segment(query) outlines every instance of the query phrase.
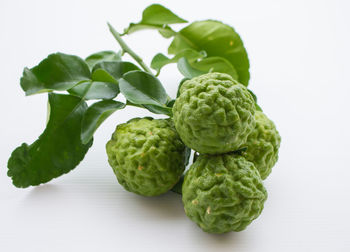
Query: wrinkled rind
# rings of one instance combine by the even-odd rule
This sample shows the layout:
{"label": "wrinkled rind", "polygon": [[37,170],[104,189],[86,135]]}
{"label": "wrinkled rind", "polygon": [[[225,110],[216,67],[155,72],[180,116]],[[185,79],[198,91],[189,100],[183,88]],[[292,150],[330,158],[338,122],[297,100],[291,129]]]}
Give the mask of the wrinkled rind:
{"label": "wrinkled rind", "polygon": [[267,199],[267,193],[264,187],[258,171],[251,162],[247,161],[244,157],[230,154],[212,156],[208,155],[200,155],[196,161],[192,165],[185,176],[182,189],[184,208],[187,216],[206,232],[213,233],[223,233],[231,231],[240,231],[244,229],[255,219],[259,216],[263,209],[265,200]]}
{"label": "wrinkled rind", "polygon": [[191,148],[200,153],[207,154],[216,154],[225,153],[236,150],[246,141],[248,136],[253,130],[255,126],[254,114],[255,112],[255,106],[254,99],[246,88],[234,80],[229,75],[221,73],[208,73],[184,82],[180,89],[180,96],[177,98],[173,107],[173,117],[176,129],[184,143]]}
{"label": "wrinkled rind", "polygon": [[168,191],[176,184],[184,170],[185,166],[185,147],[178,135],[170,119],[135,118],[126,123],[118,125],[112,136],[112,139],[107,143],[106,148],[109,162],[120,184],[127,190],[145,196],[152,196],[159,195]]}
{"label": "wrinkled rind", "polygon": [[246,144],[243,145],[248,148],[244,155],[248,161],[253,162],[255,166],[258,170],[262,179],[266,179],[271,172],[272,168],[278,160],[278,151],[280,146],[281,138],[278,132],[274,123],[262,112],[256,110],[255,117],[256,125],[254,130],[248,137]]}

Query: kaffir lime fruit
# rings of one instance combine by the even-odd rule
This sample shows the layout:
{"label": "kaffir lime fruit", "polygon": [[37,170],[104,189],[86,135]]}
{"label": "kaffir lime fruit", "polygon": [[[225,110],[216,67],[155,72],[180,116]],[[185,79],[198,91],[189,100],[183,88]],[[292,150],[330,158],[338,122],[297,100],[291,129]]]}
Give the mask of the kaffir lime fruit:
{"label": "kaffir lime fruit", "polygon": [[176,184],[184,170],[185,166],[185,147],[178,135],[170,119],[134,118],[126,123],[118,125],[112,136],[112,139],[107,143],[106,148],[109,162],[120,184],[127,190],[145,196],[152,196],[159,195],[168,191]]}
{"label": "kaffir lime fruit", "polygon": [[252,162],[247,161],[244,157],[231,154],[224,154],[222,155],[200,155],[187,172],[184,179],[182,189],[184,208],[187,216],[206,232],[215,233],[223,233],[231,231],[240,231],[244,229],[255,219],[259,216],[263,209],[264,203],[267,197],[267,193],[264,187],[258,171]]}
{"label": "kaffir lime fruit", "polygon": [[278,151],[280,146],[281,138],[274,124],[264,113],[260,111],[256,111],[255,116],[256,125],[254,130],[248,137],[246,144],[243,145],[247,147],[247,150],[244,154],[247,160],[252,161],[260,173],[262,179],[266,179],[271,172],[272,168],[278,160]]}
{"label": "kaffir lime fruit", "polygon": [[254,128],[255,124],[254,116],[255,110],[255,103],[253,98],[245,86],[238,83],[229,75],[221,73],[208,73],[184,82],[180,89],[180,94],[173,107],[173,117],[176,129],[184,143],[191,148],[200,153],[207,154],[214,154],[225,153],[236,150],[246,141],[248,136]]}

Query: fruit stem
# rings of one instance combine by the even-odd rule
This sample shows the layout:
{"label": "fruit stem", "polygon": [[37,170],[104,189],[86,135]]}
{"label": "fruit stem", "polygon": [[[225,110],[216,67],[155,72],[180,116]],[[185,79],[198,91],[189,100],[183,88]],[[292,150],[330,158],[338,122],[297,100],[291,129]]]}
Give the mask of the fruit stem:
{"label": "fruit stem", "polygon": [[123,51],[123,53],[125,52],[129,54],[144,70],[145,71],[153,75],[153,74],[150,68],[143,62],[142,58],[135,53],[125,42],[121,37],[121,36],[114,28],[110,23],[107,23],[108,26],[110,31],[121,47]]}

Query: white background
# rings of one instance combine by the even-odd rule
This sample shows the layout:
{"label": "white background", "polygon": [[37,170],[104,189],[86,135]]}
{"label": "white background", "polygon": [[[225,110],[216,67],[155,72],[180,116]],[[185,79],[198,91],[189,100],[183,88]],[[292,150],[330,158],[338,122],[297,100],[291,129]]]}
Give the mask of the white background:
{"label": "white background", "polygon": [[[251,65],[251,77],[250,88],[257,94],[260,104],[269,117],[275,121],[282,137],[280,158],[271,175],[265,182],[269,195],[262,215],[243,232],[218,235],[204,233],[185,216],[180,196],[172,193],[153,198],[144,198],[125,191],[117,182],[107,162],[104,146],[117,124],[124,122],[132,117],[149,115],[146,111],[130,108],[117,112],[105,122],[95,135],[95,142],[84,160],[75,170],[42,186],[23,189],[16,189],[6,175],[7,169],[6,164],[12,150],[23,142],[32,143],[45,128],[47,98],[45,94],[25,97],[18,83],[24,66],[32,67],[49,54],[58,51],[84,57],[96,51],[111,49],[118,50],[118,46],[108,31],[105,22],[110,21],[120,32],[130,22],[139,20],[143,9],[153,1],[74,1],[70,0],[52,1],[1,1],[0,6],[0,98],[1,119],[0,143],[0,251],[260,251],[350,251],[350,130],[349,107],[350,10],[349,1],[188,1],[161,1],[180,16],[191,21],[211,18],[221,20],[235,27],[243,39],[249,54]],[[128,44],[149,63],[153,55],[160,51],[164,53],[170,41],[164,40],[154,31],[145,31],[126,37]],[[160,77],[169,94],[174,97],[180,77],[175,65],[165,68]]]}

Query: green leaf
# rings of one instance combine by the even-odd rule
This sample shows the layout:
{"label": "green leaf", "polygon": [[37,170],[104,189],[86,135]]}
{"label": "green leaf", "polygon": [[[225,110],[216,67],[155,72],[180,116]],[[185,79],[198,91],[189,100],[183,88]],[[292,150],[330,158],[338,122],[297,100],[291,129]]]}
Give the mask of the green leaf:
{"label": "green leaf", "polygon": [[142,71],[132,71],[123,75],[123,77],[119,81],[119,85],[121,93],[125,96],[126,99],[135,104],[150,105],[155,105],[160,107],[165,106],[168,97],[164,88],[161,83],[157,78],[152,75]]}
{"label": "green leaf", "polygon": [[166,107],[172,108],[176,100],[174,99],[172,99],[168,101],[166,105],[168,106]]}
{"label": "green leaf", "polygon": [[157,28],[158,31],[161,36],[165,38],[170,38],[174,36],[175,34],[176,36],[176,32],[169,27],[170,26],[164,25],[166,26],[162,26],[162,28]]}
{"label": "green leaf", "polygon": [[91,78],[92,78],[93,81],[108,82],[118,84],[118,81],[105,70],[103,69],[96,69],[92,74]]}
{"label": "green leaf", "polygon": [[179,180],[171,190],[172,192],[182,195],[182,187],[184,180],[184,173],[180,178]]}
{"label": "green leaf", "polygon": [[186,23],[187,21],[179,17],[172,12],[170,10],[159,4],[153,4],[149,6],[143,11],[141,23],[148,24],[160,25],[167,24]]}
{"label": "green leaf", "polygon": [[254,92],[249,89],[248,90],[249,92],[252,96],[255,102],[257,102],[257,97]]}
{"label": "green leaf", "polygon": [[73,95],[77,96],[86,100],[101,99],[112,99],[116,97],[119,93],[119,88],[118,84],[110,82],[89,81],[87,82],[83,82],[79,84],[68,90],[69,93]]}
{"label": "green leaf", "polygon": [[89,142],[92,138],[94,133],[97,129],[104,121],[106,119],[113,113],[117,110],[122,109],[126,106],[122,103],[117,101],[111,100],[106,100],[104,101],[96,102],[89,107],[85,113],[82,122],[82,126],[81,137],[82,141],[84,144]]}
{"label": "green leaf", "polygon": [[69,55],[61,53],[56,53],[50,55],[42,61],[38,65],[31,69],[25,68],[20,83],[22,88],[28,96],[29,95],[56,90],[61,91],[69,89],[75,85],[80,81],[89,80],[91,74],[88,66],[85,61],[78,57],[73,55]]}
{"label": "green leaf", "polygon": [[186,80],[190,80],[190,78],[185,78],[187,77],[183,78],[180,82],[179,86],[178,87],[176,98],[180,96],[180,89],[183,84]]}
{"label": "green leaf", "polygon": [[151,112],[157,114],[162,114],[170,116],[172,116],[172,109],[171,107],[155,105],[144,105],[142,106]]}
{"label": "green leaf", "polygon": [[192,79],[193,78],[201,75],[206,73],[206,72],[198,70],[198,69],[193,68],[187,60],[188,59],[184,58],[185,57],[179,59],[177,65],[178,69],[182,75],[186,78]]}
{"label": "green leaf", "polygon": [[[139,70],[140,70],[136,65],[130,62],[118,61],[104,61],[106,62],[101,62],[95,65],[93,69],[93,78],[97,78],[95,73],[98,69],[102,69],[104,70],[111,76],[116,80],[120,79],[126,73],[130,71]],[[101,74],[99,71],[99,76],[101,76]],[[103,79],[97,79],[101,81]]]}
{"label": "green leaf", "polygon": [[169,54],[173,54],[175,55],[186,48],[190,48],[199,51],[205,50],[208,56],[209,57],[222,57],[229,61],[233,66],[237,72],[239,82],[247,86],[250,78],[249,69],[249,61],[246,50],[240,37],[233,28],[218,21],[207,20],[205,21],[198,21],[192,23],[177,33],[168,49]]}
{"label": "green leaf", "polygon": [[[132,63],[128,62],[116,61],[104,61],[96,64],[93,69],[93,72],[91,77],[93,81],[80,83],[68,90],[69,93],[88,100],[95,99],[112,99],[118,95],[120,91],[119,90],[118,80],[122,77],[124,73],[135,70],[140,69]],[[92,83],[91,88],[89,85]]]}
{"label": "green leaf", "polygon": [[226,73],[230,75],[235,79],[238,80],[238,76],[237,72],[233,66],[229,61],[224,58],[220,57],[208,57],[196,62],[190,64],[195,68],[204,72],[217,72]]}
{"label": "green leaf", "polygon": [[141,21],[137,23],[131,23],[128,28],[124,29],[124,34],[130,34],[136,31],[147,29],[156,29],[160,31],[161,35],[167,38],[177,34],[167,25],[171,24],[182,23],[186,23],[187,21],[179,17],[172,12],[170,10],[159,4],[152,4],[146,8],[143,12]]}
{"label": "green leaf", "polygon": [[190,49],[186,49],[181,51],[172,58],[171,59],[160,53],[159,53],[153,57],[151,64],[151,68],[155,69],[158,73],[160,72],[161,68],[168,64],[179,62],[178,61],[180,58],[185,57],[189,62],[193,62],[198,59],[202,58],[206,55],[204,55],[200,52]]}
{"label": "green leaf", "polygon": [[256,103],[255,102],[255,107],[257,111],[259,111],[263,112],[262,108]]}
{"label": "green leaf", "polygon": [[259,111],[263,112],[262,108],[257,104],[257,97],[254,92],[249,89],[248,90],[249,92],[252,96],[255,102],[255,107],[257,111]]}
{"label": "green leaf", "polygon": [[98,52],[91,55],[86,58],[85,61],[91,69],[98,63],[104,61],[112,61],[121,60],[122,54],[121,56],[121,51],[117,52],[117,53],[113,51],[100,51],[102,52]]}
{"label": "green leaf", "polygon": [[33,186],[45,183],[70,171],[76,167],[84,157],[86,153],[92,144],[92,141],[86,144],[82,144],[80,137],[81,133],[81,125],[83,116],[87,108],[86,103],[80,99],[74,96],[68,95],[49,93],[50,116],[45,130],[41,136],[31,146],[24,143],[14,150],[8,162],[8,176],[12,178],[13,183],[16,187],[20,187],[24,188],[32,185]]}

